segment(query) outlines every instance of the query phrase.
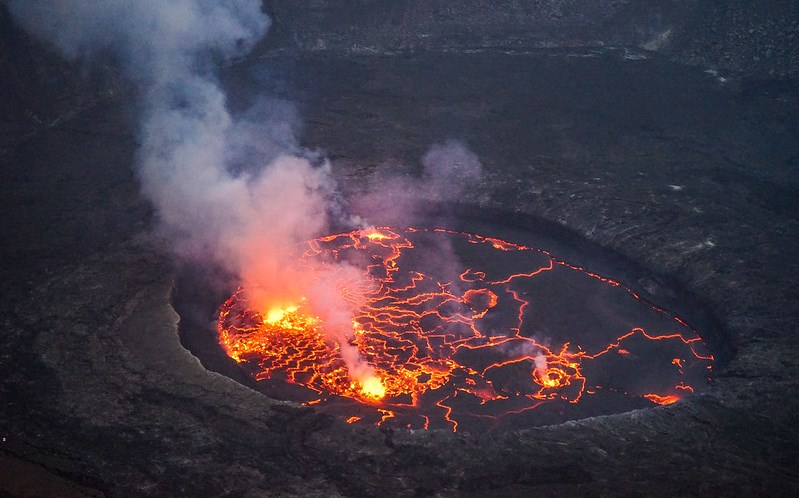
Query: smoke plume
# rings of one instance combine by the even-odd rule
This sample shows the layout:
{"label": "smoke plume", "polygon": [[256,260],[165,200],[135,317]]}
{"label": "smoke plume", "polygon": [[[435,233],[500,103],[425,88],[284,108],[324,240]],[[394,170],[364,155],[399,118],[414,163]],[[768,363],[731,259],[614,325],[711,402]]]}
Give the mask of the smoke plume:
{"label": "smoke plume", "polygon": [[349,267],[299,269],[287,255],[300,243],[324,232],[335,187],[328,164],[303,154],[296,141],[299,119],[290,103],[263,98],[240,118],[233,117],[227,107],[226,96],[214,73],[218,62],[245,55],[266,32],[271,20],[262,12],[260,0],[10,0],[9,9],[17,22],[32,35],[55,48],[67,59],[89,62],[112,57],[138,89],[142,114],[139,126],[138,172],[143,193],[156,207],[159,231],[170,243],[172,249],[182,258],[220,265],[235,275],[250,292],[249,298],[255,305],[266,309],[306,298],[311,312],[322,317],[331,336],[339,344],[353,376],[369,373],[356,350],[347,343],[352,333],[351,304],[339,291],[342,282],[361,275]]}
{"label": "smoke plume", "polygon": [[[246,55],[269,28],[270,20],[261,10],[260,0],[9,0],[8,6],[16,21],[28,32],[61,53],[66,59],[88,62],[113,58],[137,89],[141,114],[138,133],[137,169],[143,194],[154,204],[158,217],[157,229],[178,256],[193,261],[218,265],[237,277],[248,292],[248,300],[260,309],[289,305],[303,299],[310,311],[324,320],[326,333],[338,344],[352,376],[361,381],[373,373],[351,344],[353,307],[359,291],[367,292],[360,270],[346,265],[298,268],[291,254],[298,244],[326,231],[331,211],[340,213],[329,163],[302,150],[295,137],[301,120],[288,102],[263,98],[239,117],[228,111],[226,96],[214,73],[220,62]],[[455,199],[465,186],[479,179],[481,167],[477,157],[459,142],[449,142],[433,146],[422,159],[423,173],[421,180],[393,180],[359,200],[369,213],[381,212],[405,223],[420,198]],[[341,295],[346,286],[349,296]]]}
{"label": "smoke plume", "polygon": [[361,216],[381,224],[398,224],[403,225],[415,223],[415,218],[425,214],[426,207],[423,202],[444,203],[460,201],[467,190],[475,187],[482,178],[482,165],[476,154],[470,150],[466,144],[458,140],[449,140],[442,143],[432,145],[421,159],[422,171],[420,177],[398,175],[395,171],[407,169],[396,164],[385,164],[379,169],[367,191],[353,197],[350,204],[350,209]]}

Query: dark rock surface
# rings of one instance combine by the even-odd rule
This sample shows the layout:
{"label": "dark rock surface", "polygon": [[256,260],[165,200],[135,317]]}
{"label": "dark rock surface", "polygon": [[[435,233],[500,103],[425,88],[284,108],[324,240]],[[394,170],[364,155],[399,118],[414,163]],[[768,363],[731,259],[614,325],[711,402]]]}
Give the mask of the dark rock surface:
{"label": "dark rock surface", "polygon": [[108,64],[96,64],[91,70],[81,68],[75,61],[67,62],[28,37],[16,27],[5,5],[0,2],[0,76],[2,80],[0,87],[0,157],[15,143],[48,128],[57,126],[72,118],[80,112],[100,103],[113,100],[128,90],[112,66]]}
{"label": "dark rock surface", "polygon": [[[799,91],[789,83],[759,83],[733,78],[724,83],[699,69],[675,65],[661,56],[631,61],[624,50],[543,50],[523,55],[435,53],[396,56],[260,55],[229,69],[226,80],[235,89],[232,105],[259,90],[298,100],[307,125],[303,143],[327,151],[345,193],[362,191],[391,160],[404,162],[411,175],[429,144],[453,137],[465,140],[487,168],[486,181],[463,201],[474,205],[517,212],[550,220],[679,282],[719,318],[734,353],[705,394],[668,406],[503,434],[468,434],[354,427],[290,403],[276,402],[206,369],[180,345],[171,298],[174,269],[149,234],[151,212],[139,195],[132,166],[136,142],[128,102],[113,100],[90,106],[88,95],[56,85],[37,96],[13,97],[30,85],[20,84],[1,105],[23,116],[28,101],[45,108],[64,97],[72,117],[13,136],[0,154],[2,211],[0,377],[0,493],[15,496],[338,496],[577,496],[741,496],[794,496],[799,488],[797,300],[799,111]],[[264,66],[280,77],[261,80]],[[13,60],[1,67],[22,71]],[[59,66],[47,59],[47,74]]]}
{"label": "dark rock surface", "polygon": [[716,0],[664,1],[654,0],[564,0],[560,1],[480,0],[439,1],[423,0],[361,0],[349,2],[315,0],[299,3],[282,0],[266,1],[267,10],[275,19],[276,24],[269,38],[269,44],[312,50],[330,50],[379,53],[412,50],[498,50],[523,51],[538,48],[569,47],[633,47],[644,51],[661,52],[678,60],[719,70],[740,72],[759,77],[799,74],[799,4],[789,0],[771,0],[763,2]]}

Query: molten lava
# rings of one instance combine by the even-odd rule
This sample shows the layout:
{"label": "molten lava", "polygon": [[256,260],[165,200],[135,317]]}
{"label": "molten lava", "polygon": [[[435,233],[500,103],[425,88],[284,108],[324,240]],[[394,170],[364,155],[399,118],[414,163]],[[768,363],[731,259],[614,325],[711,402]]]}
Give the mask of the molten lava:
{"label": "molten lava", "polygon": [[367,398],[371,398],[375,400],[380,400],[386,395],[386,389],[382,382],[379,378],[372,376],[363,381],[360,386],[360,391],[363,396]]}
{"label": "molten lava", "polygon": [[[587,397],[606,399],[624,409],[675,402],[695,389],[690,384],[707,380],[713,359],[698,336],[683,320],[645,301],[623,284],[567,263],[542,250],[484,236],[441,229],[405,229],[379,228],[328,236],[309,241],[297,264],[312,262],[334,269],[337,264],[361,265],[364,275],[363,299],[349,303],[356,311],[347,343],[331,340],[321,319],[310,312],[306,302],[280,303],[266,310],[250,309],[246,289],[239,289],[221,307],[218,325],[219,342],[231,358],[249,367],[257,380],[299,386],[294,398],[322,409],[326,406],[349,423],[393,423],[414,428],[490,426],[534,413],[547,414],[542,420],[554,421],[602,412],[602,403],[580,403]],[[637,325],[620,329],[613,306],[637,306],[652,333]],[[368,374],[350,372],[341,350],[356,348]],[[588,296],[575,295],[573,286],[591,289]],[[568,303],[567,309],[559,310],[547,299]],[[600,294],[612,304],[590,304]],[[570,321],[583,314],[584,328]],[[584,412],[575,412],[577,404],[585,404]]]}

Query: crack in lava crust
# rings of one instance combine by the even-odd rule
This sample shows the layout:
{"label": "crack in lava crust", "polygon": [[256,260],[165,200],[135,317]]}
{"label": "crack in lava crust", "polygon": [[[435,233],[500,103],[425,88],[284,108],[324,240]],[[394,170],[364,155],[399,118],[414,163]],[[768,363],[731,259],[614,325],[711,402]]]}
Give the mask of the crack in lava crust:
{"label": "crack in lava crust", "polygon": [[511,427],[548,423],[675,402],[708,381],[713,360],[697,332],[676,316],[644,300],[621,283],[559,260],[549,252],[491,237],[443,229],[383,228],[327,236],[309,241],[298,262],[329,265],[345,262],[365,268],[363,280],[342,284],[342,296],[367,296],[362,302],[351,302],[355,313],[348,347],[356,348],[373,373],[366,380],[356,381],[342,358],[341,346],[324,334],[325,323],[305,310],[302,302],[268,310],[250,309],[245,289],[240,288],[221,306],[218,324],[219,342],[230,357],[249,368],[257,381],[294,385],[293,398],[342,417],[349,423],[393,424],[410,428],[440,428],[476,430],[500,426]]}

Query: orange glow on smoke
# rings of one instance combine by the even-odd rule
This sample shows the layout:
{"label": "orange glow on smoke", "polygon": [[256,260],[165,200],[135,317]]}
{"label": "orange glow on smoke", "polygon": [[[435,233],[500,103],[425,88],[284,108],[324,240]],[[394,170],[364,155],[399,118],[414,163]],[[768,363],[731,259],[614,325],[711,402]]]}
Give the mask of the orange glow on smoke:
{"label": "orange glow on smoke", "polygon": [[[339,291],[354,311],[351,330],[346,331],[344,342],[331,340],[322,319],[312,313],[306,300],[279,303],[259,309],[251,309],[246,289],[238,289],[220,308],[218,326],[219,342],[233,360],[253,367],[255,380],[285,382],[308,389],[306,404],[318,405],[332,399],[347,398],[359,404],[358,416],[344,416],[346,422],[383,424],[392,419],[403,426],[425,428],[445,424],[455,431],[462,416],[490,420],[522,415],[551,403],[578,404],[583,396],[609,391],[663,405],[673,403],[694,390],[681,379],[689,365],[699,365],[706,376],[714,357],[706,353],[698,335],[680,319],[647,302],[620,283],[559,260],[545,251],[489,237],[441,229],[394,229],[382,227],[323,237],[309,241],[298,261],[299,266],[334,268],[341,262],[360,261],[363,268],[363,282],[350,282]],[[595,347],[565,342],[556,347],[534,337],[527,311],[532,298],[522,287],[556,268],[584,275],[601,285],[618,289],[671,322],[667,333],[651,333],[637,326]],[[418,240],[435,236],[449,237],[456,243],[483,251],[487,255],[516,254],[527,266],[520,271],[503,273],[495,268],[469,268],[444,281],[412,266],[408,258]],[[664,361],[674,379],[670,384],[649,389],[672,391],[661,395],[606,387],[607,378],[599,384],[588,380],[587,365],[600,359],[633,362],[639,349],[657,342],[671,349]],[[359,371],[349,371],[344,355],[354,349],[360,356]]]}

